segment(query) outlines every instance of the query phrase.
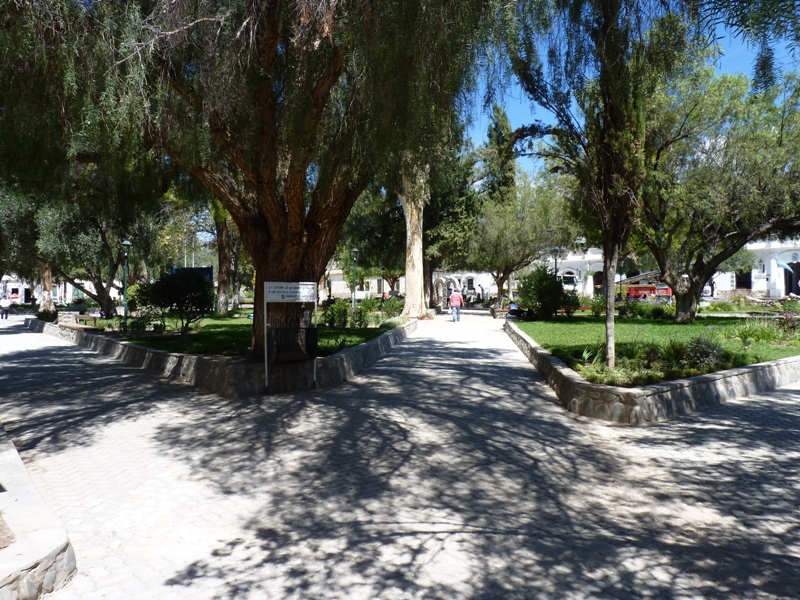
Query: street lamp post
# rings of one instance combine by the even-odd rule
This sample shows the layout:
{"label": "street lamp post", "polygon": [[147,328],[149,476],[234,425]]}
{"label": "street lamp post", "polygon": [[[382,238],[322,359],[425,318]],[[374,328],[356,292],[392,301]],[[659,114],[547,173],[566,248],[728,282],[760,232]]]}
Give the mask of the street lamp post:
{"label": "street lamp post", "polygon": [[385,267],[381,267],[381,285],[380,292],[382,296],[386,293],[385,287],[386,283],[386,271]]}
{"label": "street lamp post", "polygon": [[128,297],[127,299],[128,285],[129,253],[132,243],[128,240],[124,240],[121,244],[123,248],[124,260],[123,296],[123,301],[124,319],[123,328],[127,333],[128,307]]}
{"label": "street lamp post", "polygon": [[351,254],[353,262],[353,282],[352,305],[353,311],[357,310],[356,309],[356,295],[357,273],[357,263],[359,251],[356,247],[351,250]]}
{"label": "street lamp post", "polygon": [[552,250],[553,255],[555,264],[555,266],[554,270],[556,275],[558,274],[558,262],[559,254],[561,250],[559,247],[554,247]]}

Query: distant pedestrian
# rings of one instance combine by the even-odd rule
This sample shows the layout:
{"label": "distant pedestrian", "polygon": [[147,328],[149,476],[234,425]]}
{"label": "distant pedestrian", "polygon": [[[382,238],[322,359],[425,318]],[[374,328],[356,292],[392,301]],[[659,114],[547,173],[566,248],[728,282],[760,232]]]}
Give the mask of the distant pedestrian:
{"label": "distant pedestrian", "polygon": [[0,298],[0,318],[8,320],[9,309],[11,305],[11,299],[5,294],[1,300]]}
{"label": "distant pedestrian", "polygon": [[449,301],[451,309],[452,317],[452,321],[460,321],[461,308],[462,308],[464,302],[463,297],[459,291],[456,288],[450,295]]}

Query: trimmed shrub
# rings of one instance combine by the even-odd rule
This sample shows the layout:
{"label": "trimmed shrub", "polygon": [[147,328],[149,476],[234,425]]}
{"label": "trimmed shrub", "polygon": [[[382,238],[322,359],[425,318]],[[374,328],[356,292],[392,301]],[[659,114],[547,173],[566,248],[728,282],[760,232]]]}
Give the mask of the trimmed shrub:
{"label": "trimmed shrub", "polygon": [[715,370],[725,359],[725,352],[721,345],[716,341],[706,336],[700,336],[691,340],[687,348],[686,362],[689,367],[703,371]]}
{"label": "trimmed shrub", "polygon": [[144,318],[133,318],[128,321],[129,332],[134,334],[138,334],[145,333],[147,329],[148,325],[148,320]]}
{"label": "trimmed shrub", "polygon": [[381,300],[378,298],[373,296],[369,296],[360,301],[358,305],[359,308],[370,314],[374,313],[380,310],[381,304]]}
{"label": "trimmed shrub", "polygon": [[800,329],[800,321],[797,320],[800,318],[800,313],[796,312],[783,312],[778,318],[776,322],[780,330],[786,335],[791,337],[795,336]]}
{"label": "trimmed shrub", "polygon": [[544,266],[540,266],[521,278],[521,286],[519,292],[520,300],[522,304],[533,309],[541,319],[548,320],[552,318],[561,306],[564,292],[562,284],[557,275]]}
{"label": "trimmed shrub", "polygon": [[324,314],[324,322],[328,327],[345,328],[349,325],[351,313],[351,305],[350,301],[340,299],[335,301],[332,305],[327,308]]}
{"label": "trimmed shrub", "polygon": [[201,274],[194,271],[184,270],[179,270],[174,273],[165,275],[160,279],[151,283],[142,284],[137,292],[137,299],[141,308],[153,307],[159,311],[163,323],[167,317],[177,322],[180,333],[184,336],[188,335],[191,324],[201,320],[208,313],[213,311],[215,299],[213,282],[207,279]]}
{"label": "trimmed shrub", "polygon": [[574,291],[565,291],[562,296],[561,303],[561,307],[567,316],[572,317],[581,305],[578,294]]}
{"label": "trimmed shrub", "polygon": [[385,319],[390,319],[396,317],[402,313],[405,303],[394,296],[392,296],[382,303],[381,311]]}

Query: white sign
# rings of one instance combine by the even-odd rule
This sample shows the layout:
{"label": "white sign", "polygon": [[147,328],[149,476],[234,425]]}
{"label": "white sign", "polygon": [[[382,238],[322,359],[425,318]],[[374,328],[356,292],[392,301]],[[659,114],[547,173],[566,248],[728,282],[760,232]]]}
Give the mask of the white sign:
{"label": "white sign", "polygon": [[265,297],[267,303],[316,303],[317,299],[317,287],[315,282],[265,282]]}

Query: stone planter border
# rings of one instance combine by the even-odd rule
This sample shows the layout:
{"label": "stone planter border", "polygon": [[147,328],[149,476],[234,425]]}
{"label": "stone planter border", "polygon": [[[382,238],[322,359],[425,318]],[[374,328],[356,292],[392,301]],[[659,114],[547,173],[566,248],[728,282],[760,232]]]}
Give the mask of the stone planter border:
{"label": "stone planter border", "polygon": [[640,387],[626,388],[590,383],[556,357],[540,346],[515,324],[507,321],[503,328],[554,390],[563,408],[574,414],[622,424],[638,425],[667,420],[696,410],[700,407],[718,405],[736,397],[752,395],[777,388],[800,380],[800,356],[792,357],[709,374]]}
{"label": "stone planter border", "polygon": [[45,502],[29,475],[4,427],[0,426],[0,471],[3,475],[0,493],[0,509],[7,524],[15,536],[15,541],[7,547],[0,550],[0,600],[35,600],[64,586],[76,571],[76,559],[66,531],[58,518]]}
{"label": "stone planter border", "polygon": [[[79,326],[62,326],[33,319],[25,319],[25,326],[30,329],[56,337],[146,370],[170,381],[192,385],[225,397],[234,398],[264,394],[264,365],[235,358],[210,357],[172,353],[148,348],[94,333]],[[417,328],[417,320],[412,320],[358,346],[346,349],[331,356],[316,359],[316,388],[314,384],[314,363],[309,361],[270,366],[270,393],[278,393],[334,387],[351,378],[375,362]]]}

